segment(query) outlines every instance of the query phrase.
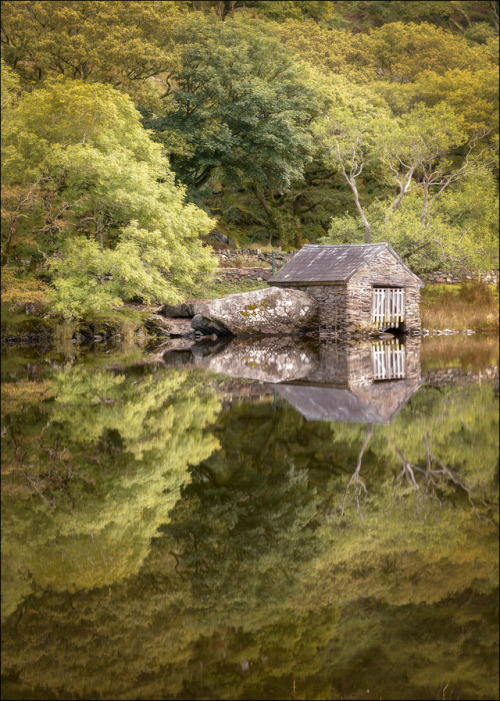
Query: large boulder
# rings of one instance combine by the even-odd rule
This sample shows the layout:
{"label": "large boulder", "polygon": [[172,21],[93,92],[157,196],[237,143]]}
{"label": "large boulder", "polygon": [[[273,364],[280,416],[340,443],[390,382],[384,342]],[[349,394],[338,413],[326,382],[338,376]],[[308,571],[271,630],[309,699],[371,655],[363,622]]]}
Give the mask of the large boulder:
{"label": "large boulder", "polygon": [[256,335],[293,335],[318,324],[318,309],[316,301],[306,293],[298,290],[270,287],[266,289],[251,292],[234,294],[196,306],[196,313],[192,321],[192,326],[203,333],[208,334],[243,336]]}
{"label": "large boulder", "polygon": [[278,383],[300,379],[306,375],[313,373],[317,363],[317,353],[313,347],[305,343],[304,339],[278,339],[263,338],[256,340],[235,339],[215,352],[208,354],[199,354],[195,345],[191,349],[197,365],[208,369],[214,372],[232,377],[256,380],[262,382]]}

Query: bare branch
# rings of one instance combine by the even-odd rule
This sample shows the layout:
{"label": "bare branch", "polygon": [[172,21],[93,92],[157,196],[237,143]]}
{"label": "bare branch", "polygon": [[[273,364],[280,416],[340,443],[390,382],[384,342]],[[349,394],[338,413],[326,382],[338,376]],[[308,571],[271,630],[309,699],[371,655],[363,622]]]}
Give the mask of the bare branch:
{"label": "bare branch", "polygon": [[373,426],[370,424],[358,456],[355,470],[347,483],[343,499],[341,513],[341,518],[343,517],[345,509],[346,500],[351,484],[355,484],[355,492],[358,508],[359,510],[359,496],[362,489],[365,495],[368,491],[364,482],[360,477],[360,472],[362,464],[362,459],[367,446],[373,434]]}

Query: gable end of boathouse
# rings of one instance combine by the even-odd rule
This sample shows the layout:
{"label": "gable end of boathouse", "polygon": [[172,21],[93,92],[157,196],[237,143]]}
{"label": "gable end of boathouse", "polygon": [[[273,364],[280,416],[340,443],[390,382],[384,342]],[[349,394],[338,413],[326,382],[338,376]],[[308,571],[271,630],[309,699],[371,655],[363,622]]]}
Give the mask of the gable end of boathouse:
{"label": "gable end of boathouse", "polygon": [[420,313],[420,290],[425,284],[404,262],[387,243],[338,245],[306,245],[267,282],[271,286],[288,287],[305,291],[318,301],[320,318],[319,323],[321,329],[341,332],[397,329],[402,332],[410,334],[420,333],[421,328]]}

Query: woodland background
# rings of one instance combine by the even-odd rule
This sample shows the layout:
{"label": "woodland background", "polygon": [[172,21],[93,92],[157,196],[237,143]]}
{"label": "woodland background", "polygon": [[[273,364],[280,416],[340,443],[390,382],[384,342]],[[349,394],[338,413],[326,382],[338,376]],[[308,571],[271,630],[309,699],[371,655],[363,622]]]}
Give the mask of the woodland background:
{"label": "woodland background", "polygon": [[298,248],[305,243],[356,243],[388,241],[416,272],[482,270],[498,267],[498,2],[186,1],[19,1],[2,3],[2,301],[9,312],[25,308],[77,319],[130,302],[173,302],[202,292],[217,264],[210,252],[222,233],[236,247]]}

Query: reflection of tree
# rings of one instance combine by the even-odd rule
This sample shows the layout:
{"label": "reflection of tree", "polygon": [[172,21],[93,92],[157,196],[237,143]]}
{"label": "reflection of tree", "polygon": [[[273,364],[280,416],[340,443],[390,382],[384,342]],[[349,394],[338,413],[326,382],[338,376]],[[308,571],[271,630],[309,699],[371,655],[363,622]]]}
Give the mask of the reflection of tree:
{"label": "reflection of tree", "polygon": [[[363,462],[365,471],[373,473],[376,464],[383,464],[385,476],[381,481],[379,469],[375,471],[376,477],[370,481],[379,497],[384,499],[382,489],[387,493],[392,474],[394,492],[400,500],[412,492],[422,500],[432,497],[439,505],[445,499],[452,500],[464,494],[472,507],[480,507],[486,512],[490,512],[494,504],[491,500],[498,449],[496,403],[492,388],[487,385],[469,389],[450,389],[443,394],[434,390],[422,390],[412,401],[412,407],[406,409],[387,427],[369,427],[358,454],[354,470],[347,481],[341,506],[334,508],[330,515],[340,513],[340,518],[349,517],[348,499],[349,491],[353,486],[358,515],[363,518],[360,499],[363,494],[366,502],[369,492],[365,479],[361,474]],[[338,424],[336,428],[336,436],[361,441],[361,428]],[[370,450],[363,459],[369,442]]]}
{"label": "reflection of tree", "polygon": [[[405,602],[426,599],[437,600],[474,576],[488,580],[496,564],[490,548],[491,521],[481,545],[476,544],[477,513],[490,517],[496,493],[497,400],[490,386],[439,392],[424,389],[389,427],[306,421],[288,407],[274,413],[261,406],[240,405],[221,415],[215,427],[222,449],[192,470],[193,480],[185,489],[185,500],[179,501],[157,547],[175,554],[177,571],[192,583],[201,601],[210,600],[218,593],[226,621],[235,613],[239,621],[245,608],[259,605],[260,615],[269,616],[268,607],[282,605],[285,590],[296,604],[303,595],[311,608],[372,588],[373,592]],[[393,500],[401,466],[397,450],[411,455],[412,465],[431,463],[431,477],[439,480],[440,503],[420,502],[421,491],[408,493],[403,500]],[[305,572],[324,572],[327,584],[319,574],[313,596],[296,584]],[[462,571],[454,580],[437,564],[448,560],[449,572]],[[398,584],[391,574],[400,562],[404,564]],[[348,496],[352,488],[358,508],[352,509]],[[432,434],[432,451],[420,438]],[[461,539],[462,551],[458,555],[456,539]],[[460,495],[471,496],[476,508]],[[422,589],[414,583],[428,578]]]}
{"label": "reflection of tree", "polygon": [[[181,485],[188,477],[187,466],[206,458],[219,444],[204,428],[216,417],[219,402],[184,372],[170,371],[125,375],[77,367],[61,371],[51,383],[53,402],[42,408],[44,423],[38,422],[33,436],[33,426],[25,425],[16,431],[12,417],[7,426],[5,464],[25,477],[32,490],[18,499],[6,498],[3,503],[3,523],[7,534],[2,546],[3,557],[16,563],[17,572],[29,570],[33,586],[75,590],[85,587],[108,585],[137,571],[148,552],[151,538],[179,497]],[[18,585],[15,578],[10,582],[15,589]]]}
{"label": "reflection of tree", "polygon": [[[86,404],[87,381],[68,371],[56,388],[43,425],[57,417],[43,435],[43,445],[61,446],[64,435],[78,472],[69,485],[77,508],[82,508],[82,540],[90,540],[86,523],[101,527],[101,541],[108,537],[107,518],[85,502],[94,495],[100,504],[127,518],[118,505],[129,499],[131,512],[141,515],[122,535],[122,546],[143,542],[141,503],[150,498],[149,539],[156,519],[169,515],[142,561],[130,561],[130,575],[107,582],[104,576],[86,577],[90,588],[74,590],[69,578],[52,566],[49,591],[35,590],[6,622],[2,664],[6,674],[15,669],[28,689],[38,685],[65,695],[138,698],[286,698],[295,692],[296,698],[359,698],[369,689],[373,697],[435,697],[451,678],[454,697],[493,698],[496,686],[497,531],[491,522],[474,518],[495,499],[497,398],[490,386],[418,392],[390,426],[373,426],[372,436],[365,425],[305,421],[299,413],[287,406],[273,412],[271,404],[238,403],[219,413],[187,373],[131,374],[123,382],[106,385],[101,377],[88,397],[94,411],[79,414],[78,403]],[[396,447],[410,464],[426,469],[427,459],[422,436],[427,438],[432,470],[441,470],[437,458],[468,488],[476,507],[473,511],[463,489],[440,490],[440,504],[413,489],[395,501],[394,487],[402,468]],[[190,462],[189,473],[180,490],[161,495],[161,478],[155,485],[158,497],[149,496],[142,482],[156,475],[156,464],[170,456],[173,474],[183,449],[195,455],[210,419],[211,444],[221,448]],[[132,406],[164,379],[165,385],[157,400],[165,408],[156,414],[155,402],[137,421]],[[346,496],[346,482],[353,490],[356,472],[367,488],[362,517]],[[40,520],[31,516],[19,538],[19,552],[34,556],[21,537],[37,541]],[[160,426],[168,425],[168,407],[177,407],[184,433],[172,423],[163,449]],[[69,508],[58,504],[53,513],[69,529]],[[115,416],[121,395],[130,435]],[[36,494],[29,500],[30,515],[36,503],[44,514],[48,508]],[[75,381],[75,402],[60,402]],[[87,434],[77,424],[82,414],[89,425]],[[17,542],[9,541],[8,557],[11,562]],[[413,471],[422,490],[425,475]],[[141,444],[153,445],[138,459]],[[189,442],[193,430],[198,447]],[[71,536],[76,553],[78,538]]]}
{"label": "reflection of tree", "polygon": [[367,494],[366,484],[360,476],[363,456],[367,446],[373,434],[373,428],[372,424],[369,424],[368,430],[357,458],[356,467],[353,473],[347,483],[342,503],[341,514],[342,518],[344,515],[346,500],[352,483],[354,486],[355,493],[358,510],[360,509],[360,497],[362,493]]}
{"label": "reflection of tree", "polygon": [[[432,497],[441,505],[442,501],[436,494],[445,490],[448,485],[454,486],[467,495],[470,505],[475,506],[471,496],[471,491],[452,469],[445,465],[430,451],[427,439],[423,437],[426,455],[426,465],[425,469],[417,465],[409,463],[397,447],[395,450],[402,463],[403,467],[395,482],[395,491],[400,498],[409,492],[401,488],[402,479],[405,478],[410,490],[417,491],[423,498]],[[485,500],[480,500],[482,504],[486,506]]]}
{"label": "reflection of tree", "polygon": [[[314,533],[317,526],[317,492],[309,484],[307,465],[313,458],[310,448],[305,450],[299,436],[306,434],[302,417],[291,409],[273,413],[271,404],[257,406],[243,402],[220,416],[214,429],[221,443],[221,450],[191,469],[192,481],[183,488],[184,499],[177,503],[170,521],[163,529],[163,541],[158,547],[175,555],[178,573],[194,585],[197,596],[205,600],[220,596],[214,615],[219,615],[222,607],[227,622],[236,614],[238,621],[242,610],[255,609],[254,617],[261,616],[265,621],[273,609],[286,604],[286,594],[299,584],[304,572],[317,553],[318,540]],[[318,435],[308,437],[307,442],[330,439],[331,429],[326,424]]]}

